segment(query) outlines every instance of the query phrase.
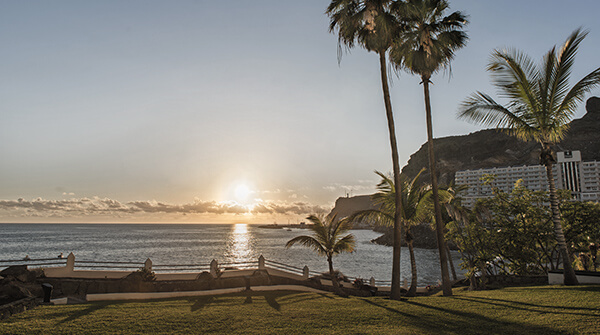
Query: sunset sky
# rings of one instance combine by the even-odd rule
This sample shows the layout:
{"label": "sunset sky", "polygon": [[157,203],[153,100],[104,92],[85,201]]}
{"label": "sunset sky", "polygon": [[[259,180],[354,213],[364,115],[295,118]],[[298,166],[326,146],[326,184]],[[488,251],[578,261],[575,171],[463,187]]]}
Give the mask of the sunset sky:
{"label": "sunset sky", "polygon": [[[344,55],[338,66],[336,36],[328,32],[329,19],[324,14],[328,1],[305,0],[209,1],[62,1],[0,1],[0,218],[0,222],[253,222],[294,222],[315,211],[328,211],[339,196],[371,193],[378,180],[373,171],[390,172],[391,161],[377,55],[358,49]],[[578,52],[572,79],[577,80],[600,65],[600,2],[596,0],[506,0],[502,1],[452,0],[451,11],[460,10],[469,15],[468,46],[457,52],[450,75],[439,74],[433,78],[432,99],[435,137],[466,134],[481,128],[455,119],[458,104],[476,89],[493,94],[485,68],[493,48],[517,47],[537,60],[555,44],[561,44],[572,31],[581,26],[591,31]],[[404,73],[393,77],[392,96],[402,166],[426,140],[422,87],[418,78]],[[582,103],[575,118],[586,113]]]}

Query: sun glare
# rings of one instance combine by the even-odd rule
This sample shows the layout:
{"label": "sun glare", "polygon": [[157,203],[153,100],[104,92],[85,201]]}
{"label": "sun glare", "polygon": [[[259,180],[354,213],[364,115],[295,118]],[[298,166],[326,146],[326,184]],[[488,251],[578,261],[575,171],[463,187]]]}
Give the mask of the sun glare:
{"label": "sun glare", "polygon": [[234,194],[235,200],[241,203],[244,203],[248,201],[252,192],[252,190],[245,184],[240,184],[236,186],[234,190]]}

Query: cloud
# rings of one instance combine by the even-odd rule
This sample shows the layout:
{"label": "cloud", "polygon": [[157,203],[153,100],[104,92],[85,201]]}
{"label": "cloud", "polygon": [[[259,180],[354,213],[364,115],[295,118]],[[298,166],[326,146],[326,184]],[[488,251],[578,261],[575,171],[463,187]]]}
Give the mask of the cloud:
{"label": "cloud", "polygon": [[148,201],[134,201],[125,203],[109,198],[92,197],[94,198],[76,198],[61,200],[51,200],[39,198],[32,200],[26,200],[22,198],[15,200],[0,200],[0,212],[4,210],[8,214],[18,214],[29,217],[70,217],[100,215],[119,217],[138,214],[207,214],[295,214],[300,215],[327,212],[328,208],[299,201],[295,202],[261,201],[253,205],[248,206],[233,202],[204,201],[197,199],[190,203],[180,204],[171,204],[154,200]]}
{"label": "cloud", "polygon": [[331,184],[323,187],[324,190],[331,192],[339,192],[356,194],[357,193],[373,193],[375,190],[375,185],[378,183],[376,182],[365,180],[360,180],[358,184],[352,185],[348,185],[337,183]]}
{"label": "cloud", "polygon": [[319,213],[324,213],[330,209],[322,206],[314,205],[304,202],[295,202],[291,203],[283,202],[273,202],[271,201],[255,205],[251,212],[254,214],[295,214],[299,215]]}

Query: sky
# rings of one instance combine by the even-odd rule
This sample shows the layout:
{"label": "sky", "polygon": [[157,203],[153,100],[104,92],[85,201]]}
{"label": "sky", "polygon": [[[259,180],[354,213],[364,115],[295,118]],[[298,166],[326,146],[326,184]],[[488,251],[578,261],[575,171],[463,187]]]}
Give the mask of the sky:
{"label": "sky", "polygon": [[[338,61],[337,37],[328,31],[329,18],[323,13],[329,2],[312,0],[200,1],[109,0],[101,1],[16,1],[0,0],[0,222],[201,222],[295,223],[311,213],[329,212],[337,197],[372,193],[378,181],[374,171],[391,172],[391,159],[377,56],[360,49],[351,50]],[[457,52],[449,71],[434,76],[431,90],[435,137],[467,134],[483,128],[455,118],[459,103],[476,90],[493,93],[485,67],[494,48],[516,47],[537,60],[554,45],[560,44],[579,26],[591,31],[580,47],[572,75],[573,83],[600,65],[600,3],[596,0],[561,1],[557,0],[452,0],[450,11],[460,10],[469,16],[468,45]],[[391,95],[402,167],[426,140],[423,94],[419,78],[405,73],[392,74]],[[575,119],[585,115],[585,104],[580,104]],[[589,94],[600,96],[600,88]]]}

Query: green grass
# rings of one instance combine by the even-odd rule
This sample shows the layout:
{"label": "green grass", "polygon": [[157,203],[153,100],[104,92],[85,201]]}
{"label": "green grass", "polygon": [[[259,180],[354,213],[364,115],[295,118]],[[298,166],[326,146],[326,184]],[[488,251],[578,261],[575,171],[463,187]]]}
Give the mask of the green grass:
{"label": "green grass", "polygon": [[381,297],[369,298],[343,298],[329,294],[300,293],[281,291],[169,300],[138,302],[110,302],[76,305],[44,306],[19,314],[0,322],[0,334],[79,334],[86,333],[109,334],[159,333],[168,334],[210,333],[219,334],[430,334],[435,333],[462,334],[555,334],[600,333],[600,286],[537,286],[475,292],[469,292],[463,289],[454,289],[454,297],[420,297],[398,302]]}

